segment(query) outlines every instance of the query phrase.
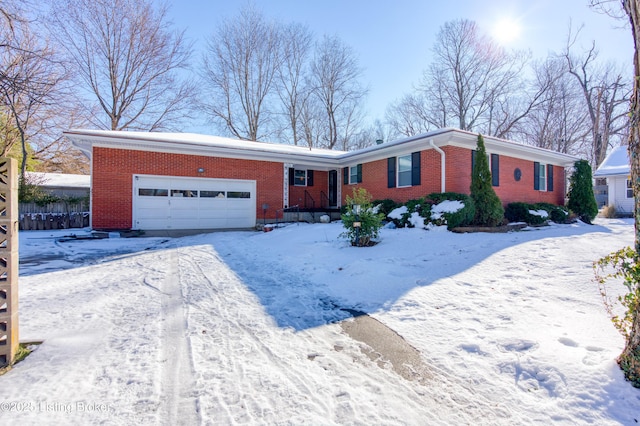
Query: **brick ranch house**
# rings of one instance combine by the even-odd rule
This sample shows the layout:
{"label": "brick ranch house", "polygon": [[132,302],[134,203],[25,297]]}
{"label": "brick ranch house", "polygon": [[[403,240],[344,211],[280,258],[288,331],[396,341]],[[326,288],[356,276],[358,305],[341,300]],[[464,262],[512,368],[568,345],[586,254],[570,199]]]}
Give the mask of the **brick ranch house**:
{"label": "brick ranch house", "polygon": [[[469,193],[472,165],[478,134],[454,129],[443,129],[350,152],[306,148],[281,144],[241,141],[219,137],[192,134],[81,130],[70,130],[64,134],[92,160],[91,205],[92,228],[105,230],[128,229],[142,230],[248,228],[263,220],[272,221],[285,209],[293,206],[316,210],[339,208],[354,188],[365,187],[375,199],[389,198],[402,203],[435,192]],[[572,166],[577,157],[490,137],[484,137],[490,162],[494,189],[504,204],[516,201],[565,204],[565,168]]]}

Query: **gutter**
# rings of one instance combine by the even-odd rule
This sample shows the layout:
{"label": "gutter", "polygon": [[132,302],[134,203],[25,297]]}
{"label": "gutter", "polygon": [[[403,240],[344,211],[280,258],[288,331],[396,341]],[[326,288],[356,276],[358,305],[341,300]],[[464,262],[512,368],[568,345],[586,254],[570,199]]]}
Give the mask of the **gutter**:
{"label": "gutter", "polygon": [[429,145],[437,151],[441,156],[441,193],[447,192],[446,191],[446,156],[445,152],[434,144],[433,139],[429,139]]}

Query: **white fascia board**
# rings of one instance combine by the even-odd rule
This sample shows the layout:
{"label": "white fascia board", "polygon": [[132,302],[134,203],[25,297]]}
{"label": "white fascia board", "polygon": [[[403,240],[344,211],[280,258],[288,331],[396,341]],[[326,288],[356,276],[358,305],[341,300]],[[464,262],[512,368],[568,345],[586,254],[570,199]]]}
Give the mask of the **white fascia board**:
{"label": "white fascia board", "polygon": [[[294,164],[295,166],[314,168],[320,170],[329,170],[335,168],[336,160],[343,152],[326,150],[310,150],[300,147],[258,142],[228,140],[224,138],[208,137],[204,135],[156,134],[152,133],[92,131],[78,130],[71,130],[64,133],[72,142],[77,147],[86,153],[91,153],[91,148],[96,147],[159,152],[203,156],[252,160]],[[202,140],[196,140],[199,135]]]}
{"label": "white fascia board", "polygon": [[429,145],[429,140],[433,140],[438,147],[445,146],[451,137],[455,130],[451,129],[442,129],[408,138],[372,146],[361,150],[349,152],[342,155],[339,160],[339,165],[344,166],[381,160],[391,157],[407,155],[417,151],[422,151],[433,148]]}
{"label": "white fascia board", "polygon": [[[578,157],[541,148],[487,136],[483,136],[485,147],[488,153],[508,156],[510,157],[567,167],[571,166],[580,159]],[[457,131],[453,133],[448,145],[471,149],[475,149],[477,145],[477,139],[478,135],[470,132]]]}
{"label": "white fascia board", "polygon": [[[316,169],[325,171],[360,163],[370,162],[430,149],[430,139],[437,147],[454,146],[472,150],[477,146],[477,134],[455,129],[441,129],[435,131],[350,152],[314,149],[310,150],[306,148],[288,145],[236,140],[205,135],[84,130],[72,130],[63,133],[71,139],[73,144],[84,152],[90,155],[92,146],[111,148],[160,152],[286,163],[291,164],[295,167]],[[571,167],[578,157],[491,137],[483,137],[488,152],[532,161]]]}

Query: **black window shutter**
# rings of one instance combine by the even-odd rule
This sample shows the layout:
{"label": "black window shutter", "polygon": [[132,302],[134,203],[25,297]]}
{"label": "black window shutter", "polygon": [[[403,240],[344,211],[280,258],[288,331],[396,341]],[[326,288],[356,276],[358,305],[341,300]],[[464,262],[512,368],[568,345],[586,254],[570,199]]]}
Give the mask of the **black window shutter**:
{"label": "black window shutter", "polygon": [[348,185],[349,183],[349,167],[344,167],[343,170],[343,183],[344,185]]}
{"label": "black window shutter", "polygon": [[392,188],[396,187],[396,159],[395,157],[391,157],[387,159],[388,167],[388,188]]}
{"label": "black window shutter", "polygon": [[295,175],[294,168],[289,168],[289,185],[291,186],[295,185]]}
{"label": "black window shutter", "polygon": [[307,170],[307,186],[313,186],[314,182],[313,183],[313,179],[314,173],[313,175],[313,170]]}
{"label": "black window shutter", "polygon": [[497,154],[491,154],[491,170],[492,182],[492,186],[499,186],[499,155]]}
{"label": "black window shutter", "polygon": [[472,150],[471,153],[471,172],[473,175],[473,170],[475,166],[476,154],[476,150]]}
{"label": "black window shutter", "polygon": [[411,154],[412,160],[412,186],[416,186],[421,185],[421,152],[418,151]]}
{"label": "black window shutter", "polygon": [[549,164],[547,166],[547,190],[551,192],[554,190],[553,171],[553,165]]}
{"label": "black window shutter", "polygon": [[538,162],[534,162],[534,190],[540,190],[539,183],[539,167],[540,163]]}
{"label": "black window shutter", "polygon": [[357,167],[357,183],[361,183],[362,181],[362,164],[358,164]]}

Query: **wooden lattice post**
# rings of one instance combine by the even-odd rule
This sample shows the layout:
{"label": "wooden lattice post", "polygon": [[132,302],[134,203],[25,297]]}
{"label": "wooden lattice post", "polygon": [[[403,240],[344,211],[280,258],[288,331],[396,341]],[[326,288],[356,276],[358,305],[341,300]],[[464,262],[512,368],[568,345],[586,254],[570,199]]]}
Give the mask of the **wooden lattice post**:
{"label": "wooden lattice post", "polygon": [[18,347],[19,340],[18,331],[18,224],[19,219],[18,212],[18,169],[16,160],[0,156],[0,366],[9,365],[13,363]]}

